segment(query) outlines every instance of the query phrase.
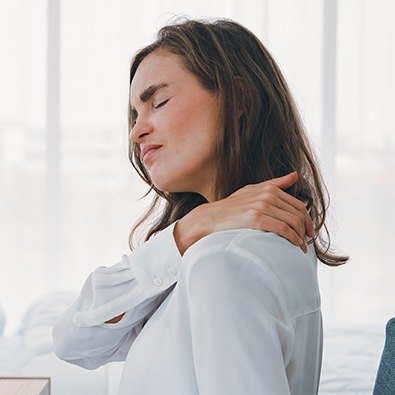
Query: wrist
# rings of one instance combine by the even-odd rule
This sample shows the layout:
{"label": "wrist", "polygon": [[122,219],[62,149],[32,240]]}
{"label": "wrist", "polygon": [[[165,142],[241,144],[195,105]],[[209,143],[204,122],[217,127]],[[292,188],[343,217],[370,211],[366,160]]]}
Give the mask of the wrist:
{"label": "wrist", "polygon": [[183,255],[188,248],[196,242],[208,234],[205,224],[205,221],[201,221],[203,217],[201,213],[201,206],[199,206],[177,221],[173,231],[174,240],[181,255]]}

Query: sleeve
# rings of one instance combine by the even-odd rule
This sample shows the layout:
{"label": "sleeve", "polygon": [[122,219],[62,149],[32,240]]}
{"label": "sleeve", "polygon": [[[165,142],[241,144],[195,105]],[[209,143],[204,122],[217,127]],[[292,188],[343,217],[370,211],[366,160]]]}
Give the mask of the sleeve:
{"label": "sleeve", "polygon": [[[174,223],[134,250],[129,255],[123,254],[121,261],[109,267],[100,266],[88,276],[76,301],[59,317],[53,328],[53,346],[55,353],[59,358],[88,369],[93,369],[112,361],[124,361],[133,342],[147,321],[170,292],[177,281],[178,273],[181,262],[181,256],[176,245],[173,234]],[[126,313],[119,322],[114,324],[105,322],[123,313]]]}
{"label": "sleeve", "polygon": [[286,368],[291,358],[294,339],[294,331],[279,283],[275,276],[265,264],[252,256],[247,257],[221,247],[217,251],[201,252],[187,257],[188,261],[183,263],[183,277],[186,285],[189,304],[193,356],[198,387],[201,395],[225,394],[230,395],[246,394],[253,395],[285,395],[290,393],[286,372]]}

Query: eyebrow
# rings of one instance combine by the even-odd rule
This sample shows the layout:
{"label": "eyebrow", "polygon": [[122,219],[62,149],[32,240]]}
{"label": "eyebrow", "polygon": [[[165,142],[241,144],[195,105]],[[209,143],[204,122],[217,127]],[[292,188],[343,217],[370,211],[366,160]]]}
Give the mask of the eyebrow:
{"label": "eyebrow", "polygon": [[170,85],[167,83],[158,83],[160,84],[155,84],[150,86],[143,91],[140,95],[140,100],[143,102],[147,102],[150,98],[156,94],[158,90],[168,87]]}

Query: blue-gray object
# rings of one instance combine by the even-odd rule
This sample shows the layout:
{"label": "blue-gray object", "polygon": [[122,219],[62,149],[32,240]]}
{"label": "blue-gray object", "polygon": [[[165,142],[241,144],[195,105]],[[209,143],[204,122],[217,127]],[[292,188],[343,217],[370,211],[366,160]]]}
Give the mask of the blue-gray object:
{"label": "blue-gray object", "polygon": [[395,316],[388,321],[386,328],[386,338],[383,352],[378,370],[374,388],[373,395],[395,395]]}

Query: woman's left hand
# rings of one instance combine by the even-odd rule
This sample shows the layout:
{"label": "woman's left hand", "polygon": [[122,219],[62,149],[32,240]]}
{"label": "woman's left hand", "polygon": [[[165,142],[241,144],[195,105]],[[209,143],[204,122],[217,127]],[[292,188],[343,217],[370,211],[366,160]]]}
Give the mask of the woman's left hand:
{"label": "woman's left hand", "polygon": [[295,171],[285,176],[266,181],[261,183],[248,185],[238,190],[227,198],[217,201],[200,205],[177,222],[174,231],[175,240],[181,254],[191,245],[203,237],[216,231],[238,228],[252,228],[276,233],[298,246],[307,253],[306,236],[314,237],[314,225],[303,202],[283,191],[293,185],[299,178]]}

